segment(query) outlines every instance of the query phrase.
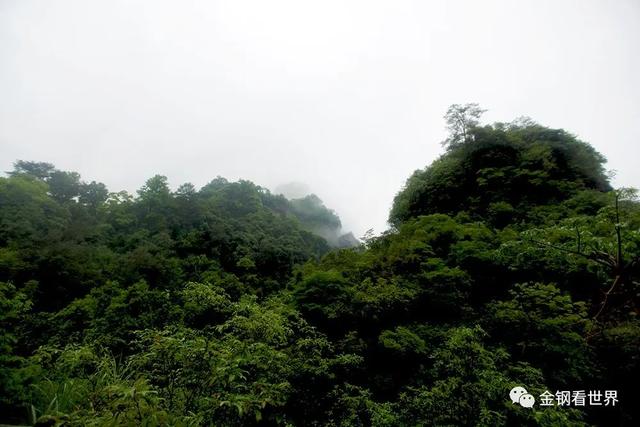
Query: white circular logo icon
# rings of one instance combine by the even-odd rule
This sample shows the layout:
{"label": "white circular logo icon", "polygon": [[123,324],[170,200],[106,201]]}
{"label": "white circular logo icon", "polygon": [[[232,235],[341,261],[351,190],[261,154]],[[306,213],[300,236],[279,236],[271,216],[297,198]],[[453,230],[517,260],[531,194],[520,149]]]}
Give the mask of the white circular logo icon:
{"label": "white circular logo icon", "polygon": [[533,407],[535,403],[535,399],[531,394],[527,393],[525,393],[520,397],[519,402],[519,403],[522,407],[529,408]]}
{"label": "white circular logo icon", "polygon": [[529,394],[525,388],[520,386],[518,386],[511,389],[509,396],[513,404],[518,404],[525,408],[529,408],[533,407],[535,403],[535,399],[533,395]]}

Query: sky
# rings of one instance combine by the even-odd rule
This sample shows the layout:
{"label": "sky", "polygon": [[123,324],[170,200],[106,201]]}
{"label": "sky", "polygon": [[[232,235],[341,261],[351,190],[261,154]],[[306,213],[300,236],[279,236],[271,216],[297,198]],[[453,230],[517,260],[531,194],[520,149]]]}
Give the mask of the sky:
{"label": "sky", "polygon": [[613,185],[640,187],[640,0],[432,1],[375,0],[271,1],[60,0],[56,1],[0,0],[0,171],[9,171],[17,159],[50,162],[60,169],[80,172],[84,181],[103,181],[111,191],[127,190],[133,193],[153,174],[166,175],[173,188],[187,181],[201,186],[219,175],[231,180],[248,179],[269,189],[293,182],[315,193],[340,215],[345,229],[360,237],[368,228],[383,232],[391,202],[413,170],[422,169],[444,152],[440,143],[446,136],[443,115],[450,104],[476,102],[488,110],[482,120],[488,124],[527,115],[543,125],[567,129],[608,157],[607,169],[616,171]]}

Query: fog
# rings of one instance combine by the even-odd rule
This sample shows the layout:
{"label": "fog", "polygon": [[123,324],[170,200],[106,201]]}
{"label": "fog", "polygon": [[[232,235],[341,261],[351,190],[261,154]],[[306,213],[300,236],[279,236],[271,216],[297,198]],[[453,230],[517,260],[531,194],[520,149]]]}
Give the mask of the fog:
{"label": "fog", "polygon": [[509,121],[524,114],[547,126],[564,128],[590,143],[609,159],[608,168],[616,170],[615,186],[640,186],[640,84],[640,2],[635,0],[605,1],[309,1],[58,1],[0,0],[0,170],[9,171],[16,159],[53,162],[59,169],[79,171],[84,179],[103,181],[113,191],[125,189],[134,193],[152,174],[165,174],[174,188],[188,180],[199,187],[220,174],[228,179],[247,179],[271,189],[290,183],[315,193],[340,215],[345,228],[360,237],[366,229],[384,230],[391,201],[413,170],[424,167],[443,152],[440,142],[445,138],[443,114],[451,103],[477,102],[487,110],[484,122]]}

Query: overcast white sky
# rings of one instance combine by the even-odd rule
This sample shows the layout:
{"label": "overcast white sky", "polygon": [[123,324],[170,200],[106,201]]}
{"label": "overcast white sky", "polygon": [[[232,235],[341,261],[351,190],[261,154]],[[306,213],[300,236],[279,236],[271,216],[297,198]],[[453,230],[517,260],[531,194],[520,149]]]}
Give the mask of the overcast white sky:
{"label": "overcast white sky", "polygon": [[439,143],[445,136],[443,114],[451,103],[479,102],[487,110],[485,121],[508,121],[524,114],[547,126],[565,128],[592,144],[609,159],[608,168],[618,170],[614,184],[640,187],[640,0],[472,1],[272,1],[159,1],[64,1],[0,0],[0,170],[7,171],[16,159],[53,162],[59,169],[79,171],[85,180],[104,181],[113,192],[123,189],[133,192],[156,173],[167,175],[173,187],[188,181],[201,186],[219,174],[233,180],[244,177],[270,189],[289,181],[304,182],[341,216],[344,225],[359,237],[369,227],[382,232],[393,197],[413,170],[424,167],[443,152]]}

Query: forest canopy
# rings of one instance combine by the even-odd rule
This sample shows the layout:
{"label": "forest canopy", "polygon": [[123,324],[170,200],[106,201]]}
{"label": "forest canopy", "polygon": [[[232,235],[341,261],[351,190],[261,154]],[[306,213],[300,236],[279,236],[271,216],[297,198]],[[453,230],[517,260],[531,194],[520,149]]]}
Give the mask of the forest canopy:
{"label": "forest canopy", "polygon": [[[638,304],[640,265],[640,206],[634,189],[613,189],[604,170],[605,157],[565,130],[546,128],[527,119],[481,126],[479,106],[453,106],[447,117],[451,132],[443,156],[412,175],[393,201],[388,232],[356,242],[350,237],[339,243],[340,219],[314,195],[292,201],[247,181],[230,182],[219,176],[200,189],[187,183],[172,191],[165,176],[152,176],[135,195],[109,191],[103,183],[82,181],[78,173],[59,170],[49,163],[17,161],[0,186],[0,423],[70,426],[101,425],[272,425],[351,426],[478,425],[483,426],[634,425],[639,418],[636,376],[639,369],[640,327]],[[617,390],[616,405],[524,407],[511,403],[508,390],[522,385],[536,397],[549,390]]]}
{"label": "forest canopy", "polygon": [[461,136],[449,137],[445,154],[424,169],[416,171],[407,181],[404,188],[395,198],[389,219],[390,223],[397,225],[410,218],[433,213],[455,214],[465,212],[478,219],[488,219],[498,226],[516,222],[539,222],[548,217],[544,210],[553,210],[552,206],[588,191],[594,192],[594,196],[612,190],[604,169],[605,158],[588,144],[561,129],[550,129],[537,124],[529,119],[522,119],[509,123],[500,123],[484,126],[474,126],[464,131],[464,141]]}

